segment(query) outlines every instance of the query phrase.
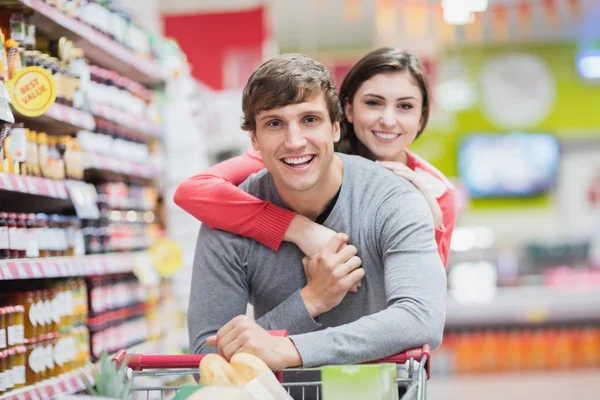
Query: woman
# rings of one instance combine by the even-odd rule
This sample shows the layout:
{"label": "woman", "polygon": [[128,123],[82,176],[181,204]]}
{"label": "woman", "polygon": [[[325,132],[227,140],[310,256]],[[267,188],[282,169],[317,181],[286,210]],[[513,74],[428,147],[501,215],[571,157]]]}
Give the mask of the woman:
{"label": "woman", "polygon": [[[338,151],[362,156],[378,162],[396,174],[409,180],[422,192],[431,209],[435,225],[435,236],[442,262],[446,265],[450,241],[456,218],[454,188],[439,171],[422,159],[407,150],[408,146],[421,135],[427,124],[430,109],[428,84],[425,71],[419,59],[408,52],[396,49],[383,48],[374,51],[362,58],[350,71],[344,80],[340,90],[340,100],[344,113],[342,124],[342,138],[337,145]],[[236,187],[251,174],[265,168],[260,155],[254,151],[247,154],[227,160],[183,182],[178,188],[174,197],[174,202],[204,223],[212,227],[249,237],[277,251],[283,241],[293,242],[308,256],[315,255],[335,232],[291,211],[280,208],[271,203],[257,199]]]}

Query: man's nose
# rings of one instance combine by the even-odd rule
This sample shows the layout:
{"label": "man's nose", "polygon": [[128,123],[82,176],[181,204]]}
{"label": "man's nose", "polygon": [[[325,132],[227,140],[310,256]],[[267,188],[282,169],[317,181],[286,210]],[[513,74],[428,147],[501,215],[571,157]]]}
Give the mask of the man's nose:
{"label": "man's nose", "polygon": [[307,142],[305,137],[300,127],[295,124],[290,124],[286,133],[286,138],[285,145],[287,149],[292,150],[296,150],[301,148],[305,146]]}

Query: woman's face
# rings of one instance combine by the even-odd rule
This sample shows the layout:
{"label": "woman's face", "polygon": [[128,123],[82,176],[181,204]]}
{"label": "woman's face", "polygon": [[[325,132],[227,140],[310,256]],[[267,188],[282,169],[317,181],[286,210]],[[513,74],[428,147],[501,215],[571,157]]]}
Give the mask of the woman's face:
{"label": "woman's face", "polygon": [[416,138],[422,124],[422,112],[423,96],[416,82],[408,72],[404,71],[377,74],[363,83],[351,101],[345,100],[344,109],[347,120],[353,124],[357,138],[366,148],[369,156],[376,160],[385,161],[400,161],[405,162],[405,150]]}

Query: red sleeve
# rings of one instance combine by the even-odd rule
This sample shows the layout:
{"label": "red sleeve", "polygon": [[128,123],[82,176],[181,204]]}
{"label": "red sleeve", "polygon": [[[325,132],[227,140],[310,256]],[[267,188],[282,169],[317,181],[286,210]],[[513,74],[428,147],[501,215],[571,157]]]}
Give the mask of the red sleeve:
{"label": "red sleeve", "polygon": [[438,245],[438,251],[442,260],[444,267],[447,268],[447,261],[450,247],[450,243],[453,231],[456,221],[456,196],[455,191],[451,188],[450,188],[437,200],[441,209],[443,217],[443,222],[441,227],[435,230],[435,238]]}
{"label": "red sleeve", "polygon": [[265,166],[259,153],[255,152],[248,153],[222,162],[199,174],[185,180],[177,189],[174,196],[174,202],[183,209],[210,227],[249,237],[277,251],[292,220],[296,214],[291,211],[278,207],[269,202],[258,199],[237,187],[251,174],[263,170]]}

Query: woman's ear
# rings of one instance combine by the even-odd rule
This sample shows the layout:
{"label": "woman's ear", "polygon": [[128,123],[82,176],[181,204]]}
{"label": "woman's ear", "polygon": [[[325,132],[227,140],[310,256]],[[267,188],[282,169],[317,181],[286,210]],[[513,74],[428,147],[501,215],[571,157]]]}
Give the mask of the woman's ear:
{"label": "woman's ear", "polygon": [[348,122],[353,123],[353,109],[352,105],[349,101],[347,97],[344,101],[344,113],[345,117]]}

